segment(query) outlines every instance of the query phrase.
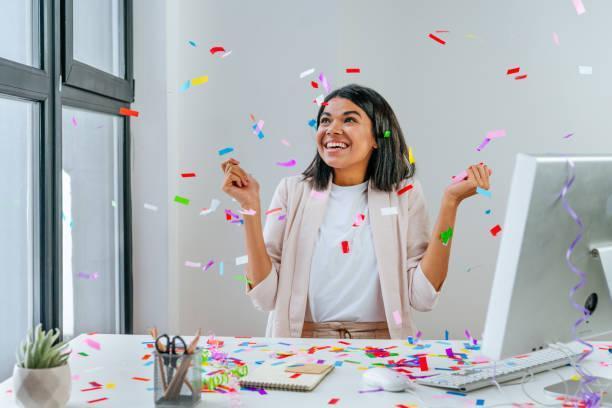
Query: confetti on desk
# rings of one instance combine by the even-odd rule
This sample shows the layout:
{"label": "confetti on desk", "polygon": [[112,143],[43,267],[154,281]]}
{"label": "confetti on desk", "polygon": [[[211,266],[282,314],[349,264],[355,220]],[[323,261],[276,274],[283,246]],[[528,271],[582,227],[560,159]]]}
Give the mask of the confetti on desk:
{"label": "confetti on desk", "polygon": [[88,346],[96,350],[101,350],[101,348],[100,343],[99,343],[95,340],[91,338],[86,338],[84,341]]}

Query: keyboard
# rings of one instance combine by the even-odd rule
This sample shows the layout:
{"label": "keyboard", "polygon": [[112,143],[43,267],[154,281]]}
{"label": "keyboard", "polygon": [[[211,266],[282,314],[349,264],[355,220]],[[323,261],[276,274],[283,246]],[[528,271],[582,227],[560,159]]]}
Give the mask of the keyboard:
{"label": "keyboard", "polygon": [[583,352],[564,348],[563,351],[553,348],[547,348],[533,352],[497,361],[496,363],[482,366],[469,366],[463,369],[430,377],[415,379],[418,384],[461,391],[471,391],[493,385],[493,379],[499,383],[507,382],[512,380],[519,379],[530,372],[534,374],[571,364],[568,357],[575,361]]}

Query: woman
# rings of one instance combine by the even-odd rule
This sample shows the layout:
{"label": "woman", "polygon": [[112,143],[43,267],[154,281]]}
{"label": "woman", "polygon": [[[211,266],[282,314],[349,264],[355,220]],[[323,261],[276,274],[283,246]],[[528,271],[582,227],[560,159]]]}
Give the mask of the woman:
{"label": "woman", "polygon": [[[224,174],[223,191],[238,201],[242,208],[256,210],[257,216],[245,216],[247,259],[247,294],[259,310],[270,311],[266,336],[293,337],[404,338],[415,332],[410,310],[429,311],[435,304],[448,270],[452,232],[459,203],[476,193],[476,187],[488,189],[491,171],[483,164],[468,167],[466,179],[451,184],[445,189],[437,221],[431,237],[427,211],[421,185],[413,176],[415,167],[408,159],[408,150],[396,116],[386,100],[374,90],[358,85],[348,85],[330,93],[318,111],[316,140],[317,152],[313,161],[302,175],[283,179],[276,190],[269,208],[281,210],[269,215],[262,231],[259,183],[232,158],[221,164]],[[286,218],[279,220],[278,214],[286,214]]]}

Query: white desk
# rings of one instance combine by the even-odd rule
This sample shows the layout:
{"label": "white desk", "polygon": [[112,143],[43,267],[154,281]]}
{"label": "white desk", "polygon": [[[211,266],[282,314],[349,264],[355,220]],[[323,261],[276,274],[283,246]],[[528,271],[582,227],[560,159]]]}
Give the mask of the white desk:
{"label": "white desk", "polygon": [[[463,350],[464,341],[429,341],[421,340],[417,346],[399,340],[348,340],[350,347],[331,339],[294,339],[242,338],[220,337],[225,343],[222,351],[249,364],[249,368],[256,367],[255,362],[275,358],[273,352],[297,352],[302,354],[280,360],[288,364],[298,361],[302,362],[308,357],[328,363],[343,361],[313,392],[308,393],[268,390],[266,395],[244,390],[232,398],[239,399],[243,407],[324,407],[328,406],[345,407],[395,407],[400,404],[424,407],[424,403],[409,393],[394,393],[380,392],[358,393],[367,388],[361,384],[361,373],[370,363],[385,362],[390,359],[398,360],[419,353],[426,353],[430,370],[437,373],[444,372],[433,369],[448,367],[457,363],[445,356],[445,350],[451,342],[454,352],[466,352],[469,362],[478,359],[478,351]],[[152,339],[147,336],[107,335],[96,334],[92,337],[101,344],[101,350],[97,351],[84,343],[85,335],[80,336],[71,341],[73,352],[70,359],[73,381],[72,394],[68,407],[153,407],[153,372],[152,357],[145,361],[143,357],[153,350],[146,345]],[[504,396],[493,386],[461,396],[447,394],[444,390],[416,385],[418,396],[431,407],[475,406],[477,398],[485,400],[485,406],[503,403],[526,403],[530,401],[518,385],[502,386]],[[595,375],[612,378],[612,355],[607,350],[612,344],[607,342],[594,342],[596,351],[584,365]],[[559,381],[559,377],[550,371],[536,376],[534,380],[526,385],[527,391],[536,398],[548,403],[555,401],[543,394],[542,387]],[[203,393],[201,406],[212,407],[231,407],[230,394]],[[0,384],[0,407],[15,406],[10,379]],[[389,352],[398,352],[398,356],[383,358],[369,358],[362,349],[366,346],[383,348],[397,346]],[[332,351],[329,347],[307,355],[306,350],[312,346],[327,346],[346,347],[344,351]],[[115,384],[115,388],[106,388],[90,391],[80,391],[92,387],[89,383],[94,381],[104,385]],[[566,379],[575,373],[572,367],[564,367],[557,371]],[[331,398],[340,398],[336,405],[327,405]],[[109,399],[91,404],[86,402],[105,397]],[[420,368],[411,369],[414,375],[421,375]],[[135,381],[132,377],[142,377],[151,381]],[[245,346],[240,344],[245,342],[253,343]],[[202,338],[201,345],[208,339]],[[88,353],[83,357],[79,352]]]}

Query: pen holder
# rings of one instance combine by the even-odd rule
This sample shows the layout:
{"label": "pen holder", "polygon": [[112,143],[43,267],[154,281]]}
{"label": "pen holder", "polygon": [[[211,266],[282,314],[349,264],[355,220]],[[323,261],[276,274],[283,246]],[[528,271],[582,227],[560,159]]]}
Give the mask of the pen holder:
{"label": "pen holder", "polygon": [[156,406],[175,407],[190,407],[199,403],[201,398],[202,379],[201,374],[201,349],[197,348],[193,354],[169,354],[153,352],[154,358],[154,400]]}

